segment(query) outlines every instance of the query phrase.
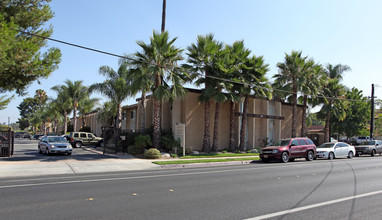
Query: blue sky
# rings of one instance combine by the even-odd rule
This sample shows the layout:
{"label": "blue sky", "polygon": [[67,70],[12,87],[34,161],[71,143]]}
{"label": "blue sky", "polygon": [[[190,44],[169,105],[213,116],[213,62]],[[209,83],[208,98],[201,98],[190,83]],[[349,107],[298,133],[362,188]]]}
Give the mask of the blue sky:
{"label": "blue sky", "polygon": [[[177,37],[176,46],[185,48],[196,40],[197,35],[213,33],[216,39],[228,44],[238,40],[244,40],[245,45],[257,56],[262,56],[270,66],[269,79],[277,72],[276,64],[283,61],[284,53],[289,53],[293,50],[302,50],[303,54],[322,64],[347,64],[353,71],[345,73],[343,83],[350,88],[355,87],[363,91],[363,95],[370,96],[372,82],[381,86],[377,87],[375,93],[378,98],[382,98],[382,90],[381,72],[379,65],[382,55],[382,31],[381,27],[382,15],[382,1],[378,0],[265,0],[181,0],[167,0],[166,29],[172,37]],[[53,38],[121,55],[133,53],[139,49],[136,40],[148,41],[154,29],[159,31],[161,26],[162,0],[112,0],[108,1],[94,0],[53,0],[50,5],[56,16],[48,22],[54,27]],[[17,107],[24,98],[32,96],[37,89],[44,89],[51,98],[56,95],[50,88],[67,80],[81,80],[88,86],[96,82],[102,82],[105,78],[98,73],[99,66],[106,65],[118,69],[118,58],[88,51],[49,41],[49,46],[60,47],[62,54],[62,61],[58,70],[52,73],[50,77],[34,83],[28,88],[28,95],[15,98],[5,110],[0,111],[0,122],[15,122],[20,115]],[[135,97],[126,100],[125,104],[135,103]],[[102,97],[99,93],[93,97]]]}

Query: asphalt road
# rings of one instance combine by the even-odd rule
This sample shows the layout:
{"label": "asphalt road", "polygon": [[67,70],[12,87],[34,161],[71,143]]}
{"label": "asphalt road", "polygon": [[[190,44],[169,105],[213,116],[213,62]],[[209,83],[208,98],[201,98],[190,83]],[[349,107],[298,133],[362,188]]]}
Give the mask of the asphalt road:
{"label": "asphalt road", "polygon": [[169,169],[107,173],[45,176],[45,177],[11,178],[0,178],[0,219],[7,219],[249,219],[375,219],[381,219],[382,205],[382,156],[373,157],[365,156],[351,159],[317,160],[310,162],[303,160],[285,164],[256,162],[249,165],[184,169]]}

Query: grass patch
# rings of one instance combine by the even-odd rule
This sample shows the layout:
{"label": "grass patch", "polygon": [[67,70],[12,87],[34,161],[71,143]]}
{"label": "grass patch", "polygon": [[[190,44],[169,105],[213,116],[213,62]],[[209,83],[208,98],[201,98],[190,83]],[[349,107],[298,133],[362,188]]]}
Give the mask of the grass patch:
{"label": "grass patch", "polygon": [[220,154],[213,153],[210,153],[206,154],[200,154],[196,155],[184,156],[180,157],[180,159],[184,159],[199,158],[211,158],[218,157],[230,157],[247,156],[257,156],[260,154],[258,153],[218,153]]}
{"label": "grass patch", "polygon": [[161,165],[179,164],[183,164],[200,163],[204,163],[217,162],[221,162],[238,161],[257,160],[259,160],[259,157],[243,157],[241,158],[233,158],[215,159],[210,159],[192,160],[183,160],[165,161],[161,161],[153,162],[154,164]]}

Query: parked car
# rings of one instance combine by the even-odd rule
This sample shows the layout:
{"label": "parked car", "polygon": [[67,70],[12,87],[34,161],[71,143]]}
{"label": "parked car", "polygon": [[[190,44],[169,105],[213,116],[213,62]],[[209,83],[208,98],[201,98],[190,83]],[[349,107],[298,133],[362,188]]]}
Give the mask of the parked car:
{"label": "parked car", "polygon": [[31,135],[29,133],[25,132],[15,132],[14,137],[17,138],[25,138],[32,139]]}
{"label": "parked car", "polygon": [[342,142],[329,142],[321,145],[316,149],[317,151],[316,157],[319,158],[323,158],[332,160],[333,159],[340,157],[349,157],[351,160],[356,153],[354,146],[352,146],[346,143]]}
{"label": "parked car", "polygon": [[43,138],[43,134],[35,134],[33,137],[33,139],[37,140],[41,139],[42,136]]}
{"label": "parked car", "polygon": [[311,161],[315,158],[316,154],[316,146],[311,139],[307,138],[291,138],[287,139],[280,140],[276,146],[272,146],[263,148],[260,157],[262,161],[267,162],[272,159],[279,160],[285,163],[289,161],[294,161],[295,158],[306,158],[307,161]]}
{"label": "parked car", "polygon": [[75,147],[79,148],[83,145],[91,145],[100,146],[103,142],[103,138],[99,137],[97,137],[93,134],[88,132],[71,132],[69,136],[70,136],[70,142],[73,147]]}
{"label": "parked car", "polygon": [[369,141],[370,139],[370,137],[366,136],[359,136],[361,137],[357,137],[356,142],[357,145],[359,145],[366,141]]}
{"label": "parked car", "polygon": [[356,151],[356,154],[354,155],[358,156],[364,154],[368,154],[372,156],[375,156],[377,153],[381,155],[382,153],[382,141],[378,140],[372,140],[361,143],[361,145],[355,147]]}
{"label": "parked car", "polygon": [[44,136],[40,141],[38,144],[38,147],[39,153],[44,153],[47,155],[53,154],[54,153],[58,153],[70,155],[72,154],[72,148],[71,144],[67,142],[67,141],[64,137],[58,136]]}

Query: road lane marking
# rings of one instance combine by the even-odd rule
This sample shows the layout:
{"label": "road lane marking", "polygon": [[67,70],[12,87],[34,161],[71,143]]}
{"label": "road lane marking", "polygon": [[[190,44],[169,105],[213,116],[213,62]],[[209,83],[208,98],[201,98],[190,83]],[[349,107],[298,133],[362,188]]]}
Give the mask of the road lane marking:
{"label": "road lane marking", "polygon": [[329,205],[342,202],[351,200],[379,194],[382,194],[382,190],[381,190],[373,192],[367,193],[366,193],[358,195],[346,197],[338,199],[323,202],[305,206],[300,207],[286,210],[268,214],[260,216],[244,219],[245,220],[260,220],[289,214],[315,208]]}
{"label": "road lane marking", "polygon": [[[146,178],[156,178],[165,177],[178,176],[195,175],[206,174],[219,173],[236,172],[252,170],[258,170],[266,168],[267,169],[280,169],[280,166],[275,166],[273,167],[259,167],[243,168],[239,169],[221,170],[206,171],[192,172],[179,173],[171,174],[147,175],[143,176],[125,177],[104,178],[96,179],[75,180],[59,181],[54,182],[32,183],[23,184],[11,185],[6,185],[0,186],[0,189],[11,188],[24,187],[35,186],[54,185],[59,184],[76,183],[99,182],[109,181],[120,180],[143,179]],[[283,168],[298,167],[302,166],[306,167],[306,164],[297,164],[295,165],[283,166]]]}

